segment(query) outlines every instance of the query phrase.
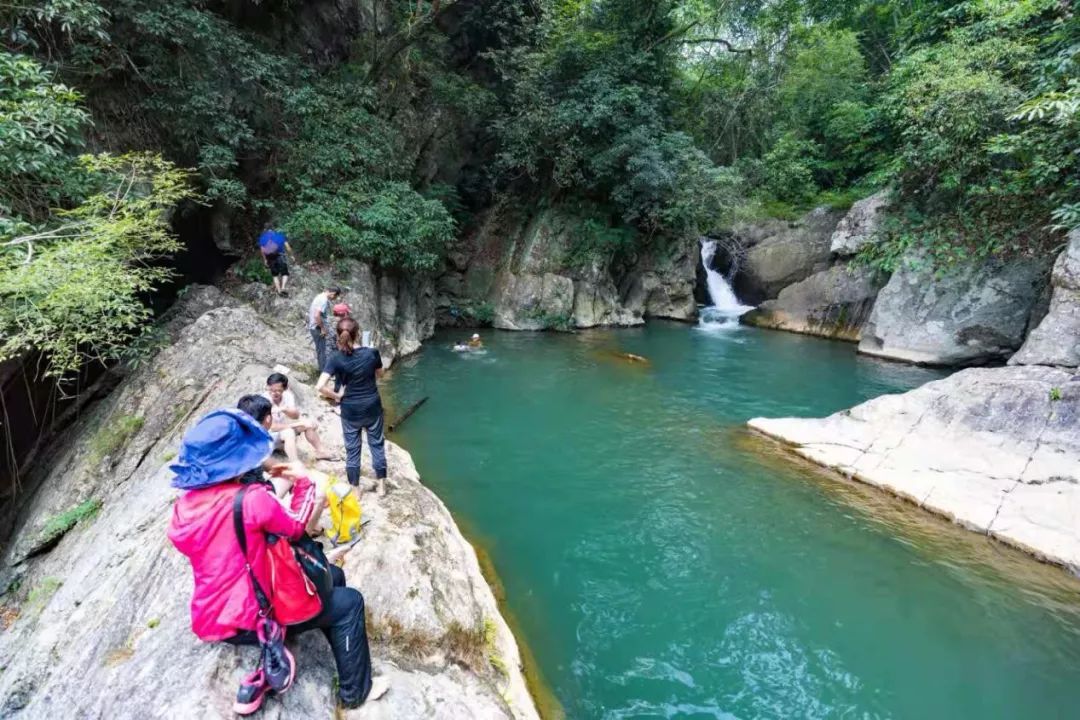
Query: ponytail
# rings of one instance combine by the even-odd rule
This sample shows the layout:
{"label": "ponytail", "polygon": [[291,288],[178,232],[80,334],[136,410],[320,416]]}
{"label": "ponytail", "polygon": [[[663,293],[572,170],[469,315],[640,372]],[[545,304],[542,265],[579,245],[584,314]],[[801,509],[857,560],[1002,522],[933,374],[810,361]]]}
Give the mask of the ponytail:
{"label": "ponytail", "polygon": [[351,355],[360,333],[359,325],[354,319],[347,317],[339,321],[336,328],[337,336],[336,342],[339,351],[346,355]]}

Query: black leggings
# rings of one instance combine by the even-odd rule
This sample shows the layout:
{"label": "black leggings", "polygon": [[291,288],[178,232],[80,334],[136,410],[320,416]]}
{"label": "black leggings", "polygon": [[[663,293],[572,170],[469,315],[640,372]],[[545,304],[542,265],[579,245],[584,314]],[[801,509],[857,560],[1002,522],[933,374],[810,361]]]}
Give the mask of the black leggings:
{"label": "black leggings", "polygon": [[[311,620],[287,628],[287,635],[298,635],[312,629],[321,629],[329,642],[335,659],[339,681],[339,695],[342,703],[348,706],[357,706],[365,700],[371,688],[371,662],[365,624],[364,599],[358,590],[345,586],[345,574],[339,567],[330,566],[334,586],[329,600],[324,602],[322,612]],[[258,645],[257,635],[251,631],[243,631],[224,641],[236,645]]]}

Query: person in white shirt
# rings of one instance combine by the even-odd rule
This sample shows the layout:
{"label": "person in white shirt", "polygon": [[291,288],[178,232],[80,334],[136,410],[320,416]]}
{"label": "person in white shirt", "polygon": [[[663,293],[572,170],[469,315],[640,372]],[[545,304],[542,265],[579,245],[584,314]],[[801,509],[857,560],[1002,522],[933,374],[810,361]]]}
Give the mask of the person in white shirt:
{"label": "person in white shirt", "polygon": [[341,294],[341,287],[331,286],[314,297],[308,310],[307,326],[315,347],[317,369],[320,374],[323,370],[327,360],[326,351],[327,337],[335,333],[331,325],[331,305]]}
{"label": "person in white shirt", "polygon": [[316,423],[312,420],[302,417],[296,402],[294,393],[288,389],[288,377],[280,373],[272,373],[267,380],[267,390],[263,395],[271,402],[271,425],[269,429],[275,441],[275,447],[282,448],[290,461],[299,461],[297,443],[298,436],[302,433],[315,452],[317,460],[330,460],[333,456],[325,450],[318,435]]}

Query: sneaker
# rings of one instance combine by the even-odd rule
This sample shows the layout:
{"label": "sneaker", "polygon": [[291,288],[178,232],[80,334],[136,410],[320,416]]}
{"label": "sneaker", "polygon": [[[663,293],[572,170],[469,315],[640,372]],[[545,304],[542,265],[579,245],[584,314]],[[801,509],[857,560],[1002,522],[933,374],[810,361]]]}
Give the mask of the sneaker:
{"label": "sneaker", "polygon": [[257,633],[262,649],[261,664],[268,686],[278,693],[283,693],[290,688],[295,677],[296,667],[295,659],[285,646],[285,630],[275,622],[264,620],[258,626]]}
{"label": "sneaker", "polygon": [[241,682],[233,708],[234,712],[240,715],[249,715],[257,711],[261,706],[270,689],[262,669],[258,669],[247,676]]}

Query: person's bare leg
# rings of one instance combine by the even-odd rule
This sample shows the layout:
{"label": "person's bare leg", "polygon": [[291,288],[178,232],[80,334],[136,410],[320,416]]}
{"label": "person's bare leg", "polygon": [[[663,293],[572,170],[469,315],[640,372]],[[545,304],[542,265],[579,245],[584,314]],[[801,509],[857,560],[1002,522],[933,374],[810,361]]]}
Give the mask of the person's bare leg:
{"label": "person's bare leg", "polygon": [[273,282],[275,290],[279,295],[282,289],[279,275],[273,277]]}
{"label": "person's bare leg", "polygon": [[288,274],[281,277],[281,291],[284,292],[288,283],[289,278]]}
{"label": "person's bare leg", "polygon": [[304,432],[305,437],[315,452],[317,460],[328,460],[333,459],[333,455],[325,450],[314,424],[312,424]]}
{"label": "person's bare leg", "polygon": [[296,432],[293,429],[289,428],[280,432],[280,436],[283,444],[285,453],[289,460],[293,462],[299,461]]}

